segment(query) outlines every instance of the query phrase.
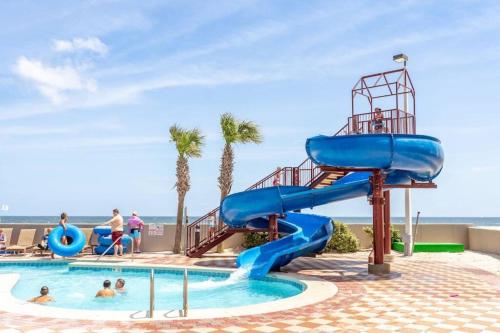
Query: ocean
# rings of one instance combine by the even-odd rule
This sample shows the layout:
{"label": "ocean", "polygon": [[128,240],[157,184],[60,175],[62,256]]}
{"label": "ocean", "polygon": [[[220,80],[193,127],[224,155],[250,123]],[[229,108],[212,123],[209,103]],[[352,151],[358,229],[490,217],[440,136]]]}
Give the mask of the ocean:
{"label": "ocean", "polygon": [[[500,217],[421,217],[418,224],[472,224],[478,226],[500,226]],[[0,224],[12,224],[16,223],[39,224],[56,224],[60,221],[58,216],[0,216]],[[70,216],[69,222],[73,224],[100,224],[110,219],[110,216]],[[140,216],[146,224],[175,224],[176,220],[176,216]],[[371,217],[333,217],[334,220],[344,222],[348,224],[371,224]],[[395,224],[404,224],[404,217],[392,217],[391,222]],[[189,217],[190,223],[198,218],[197,217]]]}

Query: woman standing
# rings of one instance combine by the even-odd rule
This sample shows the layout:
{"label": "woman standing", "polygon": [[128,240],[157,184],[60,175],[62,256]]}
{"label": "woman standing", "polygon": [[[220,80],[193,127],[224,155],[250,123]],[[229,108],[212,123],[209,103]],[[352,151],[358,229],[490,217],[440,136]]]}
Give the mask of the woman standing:
{"label": "woman standing", "polygon": [[138,212],[134,211],[128,221],[129,232],[131,237],[132,237],[134,244],[134,252],[136,253],[140,253],[141,235],[141,233],[144,227],[144,223],[138,216]]}

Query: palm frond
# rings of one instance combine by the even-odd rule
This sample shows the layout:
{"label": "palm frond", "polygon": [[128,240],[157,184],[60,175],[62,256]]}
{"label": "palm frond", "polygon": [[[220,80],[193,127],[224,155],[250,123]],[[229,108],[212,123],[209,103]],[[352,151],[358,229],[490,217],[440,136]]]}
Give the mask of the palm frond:
{"label": "palm frond", "polygon": [[223,136],[224,139],[226,143],[231,144],[237,141],[238,139],[238,123],[234,116],[229,113],[225,113],[221,115],[220,120],[220,124]]}
{"label": "palm frond", "polygon": [[257,144],[262,142],[262,136],[259,129],[258,125],[251,121],[243,121],[239,123],[238,128],[238,142],[242,143],[246,143],[250,142],[257,143]]}
{"label": "palm frond", "polygon": [[174,125],[169,128],[170,133],[171,141],[175,143],[178,152],[180,156],[187,157],[201,157],[201,149],[204,144],[204,137],[201,133],[199,129],[188,130],[181,128],[176,125]]}

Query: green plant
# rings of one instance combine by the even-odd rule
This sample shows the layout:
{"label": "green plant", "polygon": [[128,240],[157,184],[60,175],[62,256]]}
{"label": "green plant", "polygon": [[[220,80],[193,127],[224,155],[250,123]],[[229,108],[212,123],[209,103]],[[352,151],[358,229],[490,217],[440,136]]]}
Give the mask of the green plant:
{"label": "green plant", "polygon": [[325,252],[334,252],[343,253],[354,252],[358,251],[360,246],[358,238],[354,235],[347,225],[341,222],[337,221],[332,222],[334,225],[334,233],[332,237],[325,248]]}
{"label": "green plant", "polygon": [[398,242],[402,242],[402,238],[400,230],[396,229],[392,224],[391,226],[391,243]]}
{"label": "green plant", "polygon": [[[390,230],[391,232],[391,243],[397,242],[401,242],[402,240],[401,232],[392,225],[391,226]],[[368,226],[364,226],[366,227],[363,227],[363,231],[373,240],[373,228]]]}
{"label": "green plant", "polygon": [[250,232],[244,234],[244,241],[242,245],[243,247],[247,249],[264,244],[268,242],[268,233],[266,232],[258,233]]}

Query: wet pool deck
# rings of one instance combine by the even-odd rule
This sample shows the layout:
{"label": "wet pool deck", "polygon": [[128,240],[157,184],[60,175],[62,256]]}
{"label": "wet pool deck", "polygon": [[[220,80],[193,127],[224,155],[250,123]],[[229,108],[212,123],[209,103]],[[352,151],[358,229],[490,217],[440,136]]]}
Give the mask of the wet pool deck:
{"label": "wet pool deck", "polygon": [[[17,315],[7,312],[0,312],[0,332],[30,332],[37,333],[64,332],[68,333],[89,332],[111,333],[120,332],[315,332],[500,332],[500,275],[476,267],[468,260],[444,260],[438,256],[417,256],[410,258],[396,256],[392,266],[392,274],[382,277],[367,274],[367,251],[354,254],[342,255],[335,254],[324,255],[313,258],[299,258],[286,267],[282,271],[314,276],[333,282],[338,288],[338,293],[324,302],[293,309],[268,313],[263,315],[241,316],[217,319],[140,322],[96,321],[66,320]],[[234,256],[212,256],[200,259],[192,259],[180,256],[157,254],[143,254],[135,258],[136,262],[187,266],[234,267]],[[493,265],[500,262],[493,257]],[[27,260],[38,259],[27,256]]]}

